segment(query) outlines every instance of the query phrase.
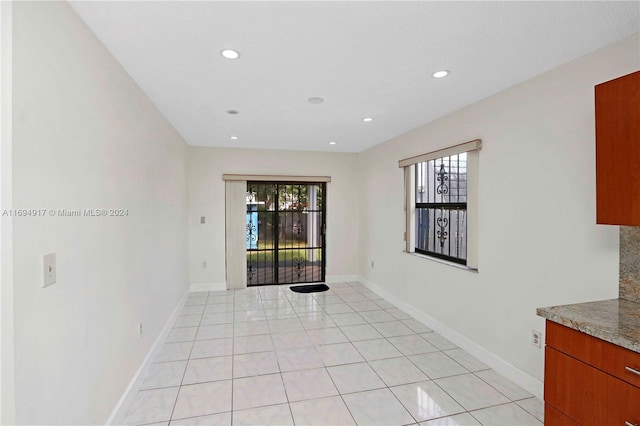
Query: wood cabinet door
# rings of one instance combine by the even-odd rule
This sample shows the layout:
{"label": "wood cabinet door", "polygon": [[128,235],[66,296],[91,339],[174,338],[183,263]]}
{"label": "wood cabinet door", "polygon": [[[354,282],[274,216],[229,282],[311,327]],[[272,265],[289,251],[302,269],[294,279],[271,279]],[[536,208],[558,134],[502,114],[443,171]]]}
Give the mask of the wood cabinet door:
{"label": "wood cabinet door", "polygon": [[627,366],[640,372],[640,354],[570,328],[548,320],[546,324],[547,345],[583,362],[640,388],[640,375],[627,370]]}
{"label": "wood cabinet door", "polygon": [[626,421],[632,424],[640,424],[640,388],[636,387],[547,346],[545,350],[545,402],[566,415],[578,423],[585,426],[619,425],[624,426]]}
{"label": "wood cabinet door", "polygon": [[596,182],[597,204],[597,223],[634,226],[640,226],[640,155],[640,71],[595,86],[596,149]]}
{"label": "wood cabinet door", "polygon": [[545,426],[579,426],[579,424],[562,413],[549,404],[545,402],[544,421]]}

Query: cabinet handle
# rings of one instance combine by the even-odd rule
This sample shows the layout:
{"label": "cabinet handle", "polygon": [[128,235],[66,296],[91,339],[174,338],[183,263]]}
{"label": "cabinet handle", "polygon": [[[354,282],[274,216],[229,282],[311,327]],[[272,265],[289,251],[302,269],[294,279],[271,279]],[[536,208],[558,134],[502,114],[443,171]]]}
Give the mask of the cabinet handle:
{"label": "cabinet handle", "polygon": [[[637,375],[640,375],[640,371],[636,369],[632,368],[628,366],[627,366],[624,368],[628,371]],[[630,425],[633,426],[635,425]]]}
{"label": "cabinet handle", "polygon": [[636,423],[632,423],[628,421],[625,421],[625,426],[638,426],[638,424]]}

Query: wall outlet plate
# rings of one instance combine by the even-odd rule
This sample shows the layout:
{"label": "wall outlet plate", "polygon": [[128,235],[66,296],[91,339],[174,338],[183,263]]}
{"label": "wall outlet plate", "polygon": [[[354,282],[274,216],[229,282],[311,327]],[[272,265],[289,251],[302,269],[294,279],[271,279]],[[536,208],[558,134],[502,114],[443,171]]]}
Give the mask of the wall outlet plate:
{"label": "wall outlet plate", "polygon": [[43,260],[43,281],[42,286],[43,288],[53,284],[56,282],[57,276],[56,255],[55,253],[45,254]]}
{"label": "wall outlet plate", "polygon": [[541,348],[542,342],[542,333],[536,330],[532,330],[531,339],[531,344],[537,348]]}

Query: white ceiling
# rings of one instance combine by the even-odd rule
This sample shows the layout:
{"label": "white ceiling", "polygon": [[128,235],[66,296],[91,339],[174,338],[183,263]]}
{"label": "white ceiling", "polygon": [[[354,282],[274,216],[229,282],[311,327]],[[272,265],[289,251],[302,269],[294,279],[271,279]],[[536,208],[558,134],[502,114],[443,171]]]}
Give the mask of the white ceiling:
{"label": "white ceiling", "polygon": [[[71,2],[75,10],[190,145],[326,151],[359,152],[640,30],[640,2],[415,2],[397,1],[201,2]],[[240,60],[224,60],[219,52],[226,47],[240,51]],[[443,68],[452,72],[444,79],[433,79],[430,74]],[[325,102],[316,106],[307,102],[309,97],[323,97]],[[363,117],[374,117],[374,122],[362,123]],[[229,109],[239,110],[238,116],[225,113]],[[240,137],[236,142],[229,139],[232,134]]]}

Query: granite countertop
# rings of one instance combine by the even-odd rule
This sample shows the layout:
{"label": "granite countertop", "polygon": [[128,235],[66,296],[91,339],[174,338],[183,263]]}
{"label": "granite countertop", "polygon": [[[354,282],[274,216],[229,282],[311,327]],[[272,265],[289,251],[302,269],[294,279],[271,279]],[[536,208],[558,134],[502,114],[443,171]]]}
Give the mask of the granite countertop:
{"label": "granite countertop", "polygon": [[640,303],[633,302],[623,299],[613,299],[602,301],[538,308],[536,314],[549,320],[636,352],[640,353]]}

